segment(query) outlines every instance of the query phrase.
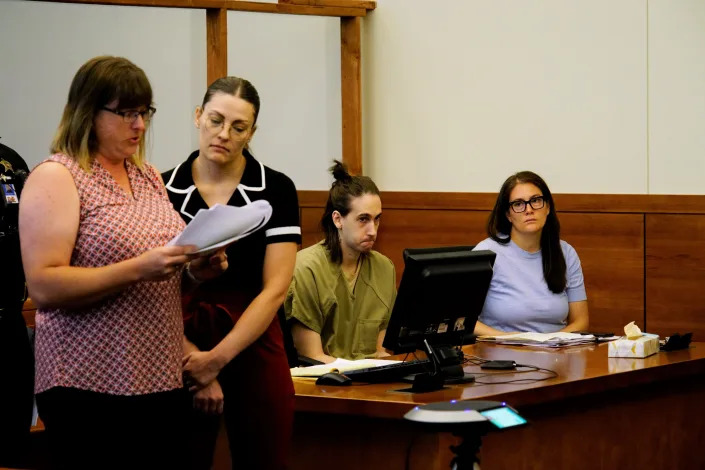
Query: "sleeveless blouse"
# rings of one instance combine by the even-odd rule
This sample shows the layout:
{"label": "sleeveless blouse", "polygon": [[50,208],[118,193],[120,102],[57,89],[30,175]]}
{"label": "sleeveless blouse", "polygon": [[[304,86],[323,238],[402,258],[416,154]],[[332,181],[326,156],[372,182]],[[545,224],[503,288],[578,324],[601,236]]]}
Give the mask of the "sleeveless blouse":
{"label": "sleeveless blouse", "polygon": [[[180,272],[163,281],[138,282],[96,303],[78,308],[41,309],[37,310],[35,344],[36,366],[35,392],[39,393],[54,387],[69,387],[116,395],[138,395],[171,390],[182,387],[181,370],[183,324],[182,326]],[[70,265],[80,267],[100,267],[133,258],[151,249],[165,245],[184,228],[185,224],[172,207],[158,172],[147,164],[141,169],[129,161],[125,162],[134,199],[127,194],[105,168],[93,160],[90,174],[84,171],[74,160],[64,155],[56,154],[45,160],[61,163],[70,171],[78,192],[80,203],[79,227]]]}

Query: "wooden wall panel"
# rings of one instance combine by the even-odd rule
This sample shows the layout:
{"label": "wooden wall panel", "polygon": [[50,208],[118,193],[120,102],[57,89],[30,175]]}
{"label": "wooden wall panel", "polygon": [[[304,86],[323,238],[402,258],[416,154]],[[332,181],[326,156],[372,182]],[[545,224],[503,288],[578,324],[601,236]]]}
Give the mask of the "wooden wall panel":
{"label": "wooden wall panel", "polygon": [[[664,195],[653,200],[645,195],[639,203],[644,212],[629,213],[635,203],[629,197],[626,206],[608,204],[597,196],[594,211],[579,212],[570,210],[560,213],[562,237],[576,249],[581,259],[585,280],[591,317],[591,329],[621,332],[623,326],[631,320],[650,332],[665,336],[675,333],[693,332],[696,340],[705,340],[705,213],[694,213],[702,196],[694,196],[692,204],[675,195],[672,207],[667,207]],[[489,211],[476,209],[487,206],[489,201],[487,195],[430,193],[394,193],[389,197],[383,196],[384,213],[376,248],[395,262],[399,282],[403,269],[402,252],[404,248],[474,244],[485,238],[485,223]],[[326,191],[300,191],[303,246],[309,246],[323,238],[318,226],[325,202]],[[564,205],[585,204],[583,195],[560,195]],[[30,324],[33,319],[33,306],[28,301],[24,314]],[[666,214],[661,212],[668,210],[675,212],[682,209],[684,213]],[[602,195],[603,200],[612,200],[618,196]],[[654,213],[645,210],[653,205]]]}
{"label": "wooden wall panel", "polygon": [[587,291],[590,316],[590,328],[595,331],[611,331],[617,333],[623,331],[623,326],[631,321],[635,321],[640,327],[644,328],[644,226],[642,214],[617,214],[561,213],[559,217],[562,230],[562,238],[574,247],[580,257]]}
{"label": "wooden wall panel", "polygon": [[[675,196],[670,207],[666,196],[643,196],[635,203],[636,196],[626,196],[623,202],[618,195],[593,196],[595,210],[582,212],[570,209],[560,213],[562,237],[576,249],[582,261],[591,318],[591,329],[621,332],[624,324],[635,320],[643,329],[664,336],[692,331],[696,340],[705,340],[705,204],[698,210],[702,195],[684,201],[685,196]],[[404,248],[474,244],[485,238],[484,227],[489,210],[480,210],[489,206],[489,195],[450,193],[384,193],[383,200],[384,213],[376,248],[395,262],[399,282],[403,269],[402,252]],[[327,193],[323,191],[300,191],[303,246],[309,246],[323,238],[318,227]],[[577,208],[587,204],[586,195],[560,195],[562,206]],[[24,312],[28,322],[32,324],[33,308],[28,301]],[[642,210],[631,213],[637,203]],[[674,214],[662,213],[671,210]]]}
{"label": "wooden wall panel", "polygon": [[384,209],[377,241],[376,249],[387,256],[394,262],[397,273],[397,282],[400,281],[404,266],[402,254],[405,248],[419,248],[439,246],[466,245],[475,245],[486,237],[484,227],[489,213],[478,211],[461,211]]}
{"label": "wooden wall panel", "polygon": [[666,336],[676,333],[693,332],[693,341],[705,341],[705,215],[682,215],[648,214],[646,218],[646,291],[647,328],[651,332]]}
{"label": "wooden wall panel", "polygon": [[[592,329],[620,332],[626,323],[635,320],[640,327],[663,336],[678,332],[694,331],[696,338],[705,339],[705,196],[555,194],[562,227],[562,237],[576,248],[581,259],[588,295]],[[383,196],[384,214],[376,248],[394,260],[399,277],[403,269],[401,252],[404,248],[461,244],[474,244],[485,238],[484,229],[485,221],[496,196],[489,193],[455,193],[385,192]],[[327,193],[323,191],[300,191],[299,195],[302,208],[304,245],[308,246],[321,238],[317,227]]]}
{"label": "wooden wall panel", "polygon": [[[485,225],[489,212],[481,211],[462,211],[385,209],[383,205],[383,213],[375,249],[391,259],[394,263],[397,273],[397,282],[400,281],[404,266],[402,254],[405,248],[416,248],[459,245],[474,245],[486,238]],[[302,246],[307,247],[321,240],[323,236],[318,227],[323,210],[322,208],[302,208]]]}
{"label": "wooden wall panel", "polygon": [[36,307],[33,303],[31,299],[27,299],[24,304],[22,313],[27,327],[31,328],[35,328],[35,321]]}
{"label": "wooden wall panel", "polygon": [[322,240],[323,236],[319,226],[320,220],[323,212],[323,208],[308,208],[302,207],[301,212],[302,248],[310,246],[319,241]]}

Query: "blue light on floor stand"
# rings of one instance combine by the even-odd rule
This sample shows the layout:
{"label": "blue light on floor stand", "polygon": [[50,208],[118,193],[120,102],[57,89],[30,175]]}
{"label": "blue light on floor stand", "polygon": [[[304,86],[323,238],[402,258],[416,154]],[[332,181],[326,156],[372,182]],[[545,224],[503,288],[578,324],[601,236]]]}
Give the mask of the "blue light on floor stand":
{"label": "blue light on floor stand", "polygon": [[491,431],[503,429],[527,424],[526,420],[504,402],[488,401],[459,401],[453,400],[449,402],[438,402],[415,407],[405,414],[404,418],[422,425],[427,430],[438,432],[449,432],[461,438],[460,445],[450,447],[455,455],[451,463],[451,470],[479,470],[479,453],[482,436]]}

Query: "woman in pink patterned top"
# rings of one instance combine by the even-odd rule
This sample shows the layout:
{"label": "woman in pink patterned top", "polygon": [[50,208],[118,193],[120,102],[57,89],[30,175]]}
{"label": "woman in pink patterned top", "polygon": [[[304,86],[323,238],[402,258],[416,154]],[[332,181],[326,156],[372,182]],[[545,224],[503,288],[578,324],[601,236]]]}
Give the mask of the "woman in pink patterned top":
{"label": "woman in pink patterned top", "polygon": [[[35,389],[40,415],[45,425],[57,468],[179,468],[180,427],[189,400],[182,387],[181,369],[183,332],[180,301],[182,268],[191,258],[192,247],[164,246],[185,227],[181,217],[173,210],[158,171],[145,162],[146,130],[154,113],[151,87],[143,70],[124,58],[98,57],[81,66],[73,80],[64,112],[52,145],[53,155],[36,167],[27,180],[20,209],[21,248],[30,295],[38,308],[36,319],[36,374]],[[209,259],[199,258],[190,263],[201,279],[217,274],[226,263],[221,254]]]}

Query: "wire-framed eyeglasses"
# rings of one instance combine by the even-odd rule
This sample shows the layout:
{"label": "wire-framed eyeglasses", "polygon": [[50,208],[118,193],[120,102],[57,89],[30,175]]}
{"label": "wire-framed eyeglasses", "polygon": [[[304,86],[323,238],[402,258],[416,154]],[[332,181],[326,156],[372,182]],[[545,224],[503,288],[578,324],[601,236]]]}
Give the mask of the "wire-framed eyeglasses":
{"label": "wire-framed eyeglasses", "polygon": [[156,112],[156,108],[150,106],[147,110],[141,111],[132,110],[126,111],[121,111],[103,106],[102,109],[122,117],[125,123],[131,124],[135,122],[138,117],[143,117],[142,118],[145,123],[150,121]]}
{"label": "wire-framed eyeglasses", "polygon": [[537,210],[542,209],[545,204],[545,200],[543,196],[534,196],[528,200],[524,200],[518,199],[510,202],[509,205],[513,212],[518,213],[522,213],[526,211],[527,204],[531,206],[532,209]]}
{"label": "wire-framed eyeglasses", "polygon": [[[205,120],[205,126],[207,130],[213,134],[218,134],[223,130],[226,124],[224,119],[219,116],[208,116]],[[239,140],[245,137],[249,128],[246,122],[242,121],[237,121],[229,125],[229,134],[232,139]]]}

